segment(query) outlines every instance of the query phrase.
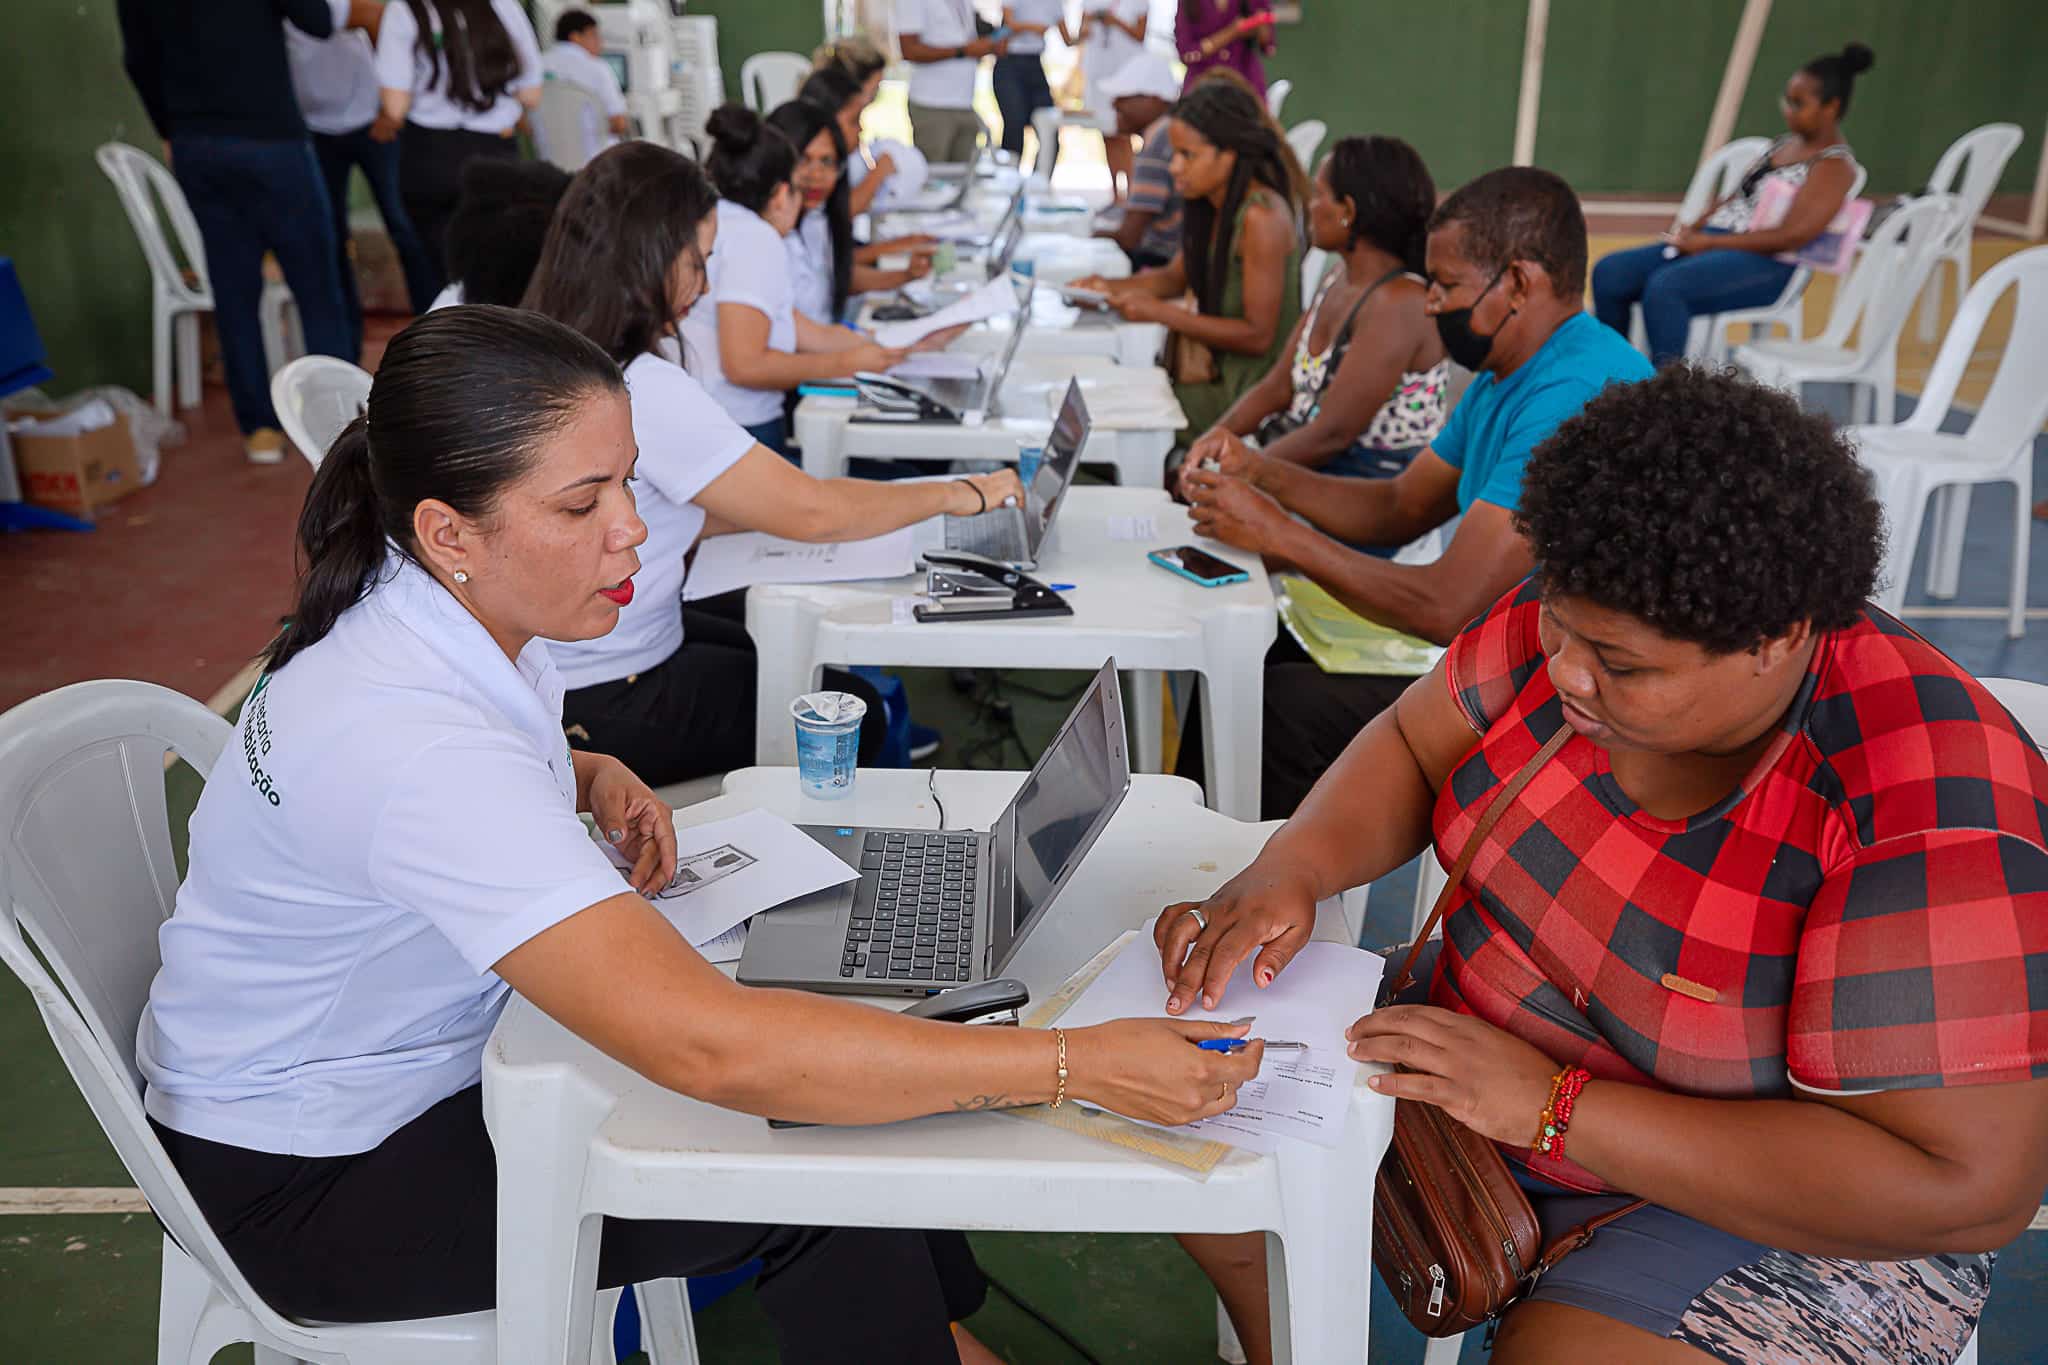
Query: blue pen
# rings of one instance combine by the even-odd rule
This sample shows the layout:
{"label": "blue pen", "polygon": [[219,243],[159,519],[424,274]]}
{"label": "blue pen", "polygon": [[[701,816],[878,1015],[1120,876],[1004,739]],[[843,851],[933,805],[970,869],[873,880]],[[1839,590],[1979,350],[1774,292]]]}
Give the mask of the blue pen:
{"label": "blue pen", "polygon": [[[1241,1039],[1208,1039],[1197,1043],[1198,1049],[1216,1052],[1235,1053],[1243,1050],[1251,1040]],[[1305,1043],[1294,1041],[1265,1040],[1265,1046],[1268,1051],[1305,1051],[1309,1047]]]}
{"label": "blue pen", "polygon": [[1049,590],[1056,592],[1064,592],[1074,590],[1076,585],[1069,583],[1053,583],[1048,585]]}

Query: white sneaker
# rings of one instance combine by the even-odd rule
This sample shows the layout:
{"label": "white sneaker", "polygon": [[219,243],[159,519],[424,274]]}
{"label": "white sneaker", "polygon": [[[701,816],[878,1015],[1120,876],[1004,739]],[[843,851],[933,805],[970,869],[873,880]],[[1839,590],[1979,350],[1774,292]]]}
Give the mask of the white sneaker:
{"label": "white sneaker", "polygon": [[273,465],[281,463],[284,459],[285,437],[278,429],[265,427],[249,433],[245,440],[245,452],[250,464]]}

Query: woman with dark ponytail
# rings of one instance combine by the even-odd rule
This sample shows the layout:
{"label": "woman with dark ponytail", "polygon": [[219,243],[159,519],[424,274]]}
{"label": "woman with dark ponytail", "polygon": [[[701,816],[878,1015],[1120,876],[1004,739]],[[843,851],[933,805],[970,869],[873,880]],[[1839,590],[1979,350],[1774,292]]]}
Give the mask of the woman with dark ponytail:
{"label": "woman with dark ponytail", "polygon": [[[1696,222],[1678,225],[1660,242],[1609,254],[1596,264],[1591,278],[1597,317],[1627,337],[1632,307],[1640,303],[1651,360],[1659,366],[1684,356],[1692,317],[1767,305],[1779,298],[1796,267],[1775,257],[1804,247],[1824,232],[1850,193],[1858,164],[1841,131],[1857,76],[1875,64],[1871,48],[1852,41],[1840,53],[1816,56],[1789,77],[1780,102],[1786,129],[1748,171],[1737,190],[1715,202]],[[1792,197],[1780,220],[1767,226],[1754,221],[1764,189],[1776,181],[1794,188]]]}
{"label": "woman with dark ponytail", "polygon": [[[637,453],[624,379],[611,356],[569,328],[532,312],[458,305],[420,319],[391,341],[362,417],[329,450],[302,516],[305,571],[296,608],[190,821],[190,871],[159,934],[162,960],[136,1040],[154,1134],[254,1290],[283,1315],[330,1322],[386,1321],[490,1310],[495,1300],[497,1174],[478,1084],[484,1045],[512,990],[651,1082],[742,1112],[850,1125],[1065,1096],[1170,1124],[1225,1111],[1261,1064],[1259,1043],[1232,1057],[1193,1044],[1244,1030],[1153,1019],[1067,1030],[964,1029],[819,995],[745,988],[711,967],[647,899],[675,874],[672,811],[625,765],[563,744],[561,686],[546,642],[603,635],[632,598],[644,530],[631,487]],[[952,1324],[976,1311],[985,1290],[964,1236],[904,1230],[606,1220],[597,1273],[602,1286],[714,1273],[760,1258],[757,1292],[787,1361],[819,1365],[992,1365],[996,1358]],[[586,833],[577,812],[590,813],[624,870]]]}
{"label": "woman with dark ponytail", "polygon": [[1290,339],[1285,355],[1197,441],[1190,454],[1190,465],[1214,455],[1236,464],[1246,458],[1245,438],[1256,438],[1262,456],[1335,473],[1366,477],[1394,477],[1441,429],[1447,412],[1449,368],[1434,323],[1423,311],[1425,230],[1436,203],[1434,184],[1419,154],[1403,140],[1379,135],[1341,138],[1315,174],[1306,214],[1310,244],[1338,259]]}
{"label": "woman with dark ponytail", "polygon": [[448,283],[445,237],[460,196],[462,167],[477,157],[516,159],[519,151],[513,137],[523,113],[539,104],[543,73],[537,37],[519,0],[393,0],[385,5],[377,37],[376,64],[383,108],[371,135],[384,142],[400,137],[400,195],[436,269],[436,290]]}
{"label": "woman with dark ponytail", "polygon": [[[1263,105],[1241,82],[1209,79],[1194,84],[1174,107],[1168,133],[1174,150],[1170,172],[1185,203],[1181,251],[1167,265],[1115,282],[1093,277],[1076,283],[1108,294],[1124,319],[1160,323],[1169,329],[1168,367],[1189,425],[1179,434],[1182,446],[1207,430],[1280,359],[1299,315],[1298,216],[1304,194],[1299,169]],[[1195,307],[1183,307],[1181,300],[1191,293]]]}
{"label": "woman with dark ponytail", "polygon": [[719,250],[710,262],[708,305],[684,318],[683,335],[692,368],[707,392],[760,443],[788,457],[785,399],[800,383],[847,378],[860,371],[882,371],[903,360],[908,352],[884,347],[867,335],[804,316],[794,306],[793,284],[783,238],[795,229],[804,204],[793,183],[799,153],[784,133],[741,104],[728,104],[714,111],[706,126],[714,145],[705,165],[721,197],[717,213]]}

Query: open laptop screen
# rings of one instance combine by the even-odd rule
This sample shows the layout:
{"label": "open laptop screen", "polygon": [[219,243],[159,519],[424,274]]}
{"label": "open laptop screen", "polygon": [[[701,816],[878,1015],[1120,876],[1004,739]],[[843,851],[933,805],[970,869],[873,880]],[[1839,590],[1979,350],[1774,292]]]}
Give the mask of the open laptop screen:
{"label": "open laptop screen", "polygon": [[1007,902],[998,894],[990,936],[992,971],[1001,972],[1014,942],[1025,935],[1064,885],[1114,813],[1128,787],[1130,772],[1124,733],[1120,688],[1112,660],[1104,666],[1067,722],[1035,766],[997,828],[996,858],[1009,862],[1013,892]]}
{"label": "open laptop screen", "polygon": [[1071,381],[1050,433],[1044,453],[1026,493],[1027,529],[1033,540],[1033,549],[1040,542],[1073,475],[1074,467],[1090,433],[1091,423],[1079,382]]}

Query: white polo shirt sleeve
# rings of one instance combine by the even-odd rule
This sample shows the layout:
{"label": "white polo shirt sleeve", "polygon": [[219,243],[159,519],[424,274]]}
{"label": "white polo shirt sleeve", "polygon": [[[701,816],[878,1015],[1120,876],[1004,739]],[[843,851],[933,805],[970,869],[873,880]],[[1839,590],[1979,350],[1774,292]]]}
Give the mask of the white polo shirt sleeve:
{"label": "white polo shirt sleeve", "polygon": [[[787,249],[781,235],[761,217],[727,200],[720,207],[719,233],[713,253],[713,288],[716,304],[741,304],[758,309],[769,318],[772,332],[780,333],[793,306]],[[793,341],[784,345],[780,336],[771,335],[771,347],[793,350]]]}
{"label": "white polo shirt sleeve", "polygon": [[417,19],[408,4],[387,4],[384,9],[376,38],[375,62],[379,87],[386,89],[411,91],[415,88],[418,32]]}
{"label": "white polo shirt sleeve", "polygon": [[[540,86],[545,78],[537,35],[523,6],[516,0],[492,0],[492,7],[508,33],[520,66],[519,72],[507,85],[506,89],[511,92]],[[387,12],[394,6],[386,5]]]}
{"label": "white polo shirt sleeve", "polygon": [[625,370],[639,455],[634,472],[669,501],[678,505],[692,502],[702,490],[736,464],[756,442],[681,366],[653,354],[637,357]]}
{"label": "white polo shirt sleeve", "polygon": [[408,906],[427,919],[476,972],[487,973],[511,950],[585,908],[631,890],[590,838],[545,764],[522,737],[478,728],[459,731],[418,754],[390,777],[385,804],[371,832],[367,870],[373,888],[390,904]]}

